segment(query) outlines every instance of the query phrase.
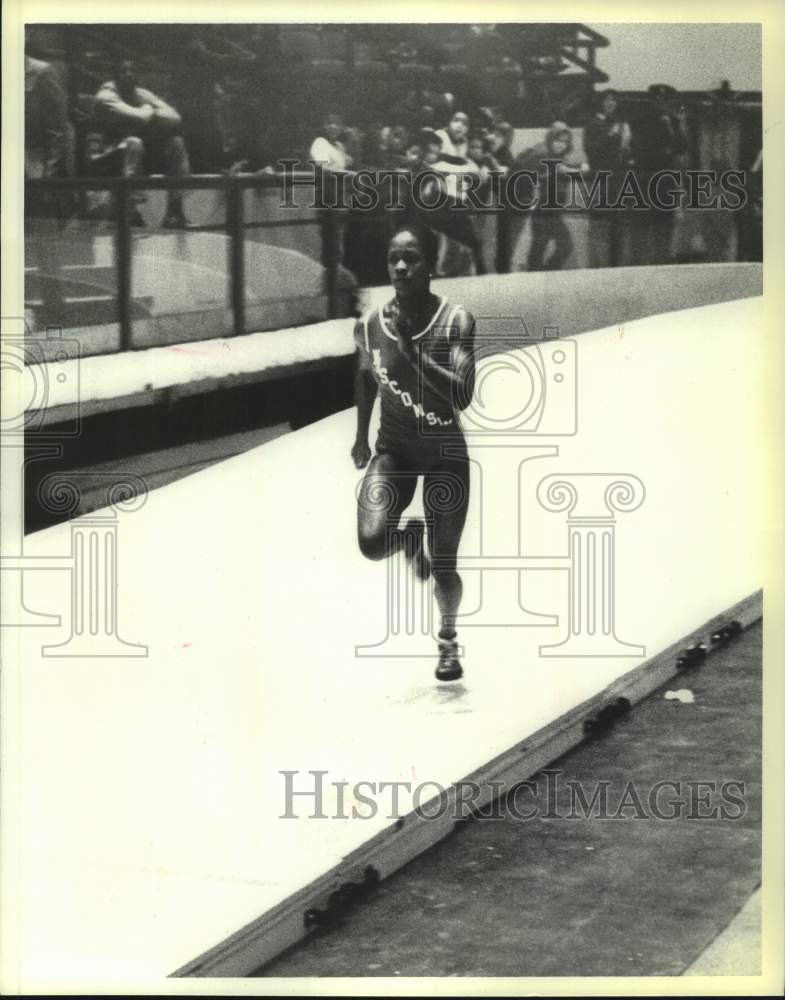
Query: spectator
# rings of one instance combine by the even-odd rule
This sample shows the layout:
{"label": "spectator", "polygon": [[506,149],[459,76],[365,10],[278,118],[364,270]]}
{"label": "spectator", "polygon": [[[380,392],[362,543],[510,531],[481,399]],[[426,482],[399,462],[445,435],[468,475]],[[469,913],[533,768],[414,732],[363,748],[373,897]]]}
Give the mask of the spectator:
{"label": "spectator", "polygon": [[[479,169],[480,183],[476,190],[475,197],[484,206],[491,207],[493,196],[491,178],[493,174],[503,174],[504,170],[491,152],[491,142],[481,131],[470,135],[468,152],[469,160]],[[471,222],[478,244],[483,263],[482,271],[487,271],[490,266],[490,253],[497,230],[496,215],[489,212],[479,212],[471,216]]]}
{"label": "spectator", "polygon": [[363,163],[364,157],[364,151],[365,135],[361,129],[354,127],[348,127],[344,133],[342,139],[347,158],[347,163],[356,169]]}
{"label": "spectator", "polygon": [[736,218],[738,233],[737,241],[738,249],[737,259],[741,261],[763,261],[763,168],[762,149],[759,149],[753,163],[745,172],[747,201],[743,209],[736,213]]}
{"label": "spectator", "polygon": [[[630,164],[632,135],[629,124],[620,115],[616,91],[608,89],[599,95],[599,103],[595,113],[586,125],[584,133],[584,146],[591,170],[612,172],[608,182],[608,201],[613,202],[617,194],[621,171]],[[591,209],[590,220],[589,254],[591,266],[598,267],[618,264],[621,254],[620,242],[621,234],[619,213],[611,209],[605,210],[596,207]]]}
{"label": "spectator", "polygon": [[[496,253],[495,266],[497,273],[507,273],[510,269],[511,254],[514,248],[510,235],[516,230],[515,217],[502,189],[499,206],[500,210],[496,217]],[[489,141],[491,154],[501,173],[507,175],[514,168],[515,160],[511,147],[514,136],[514,128],[507,121],[497,121]],[[519,237],[522,227],[520,224],[516,229]],[[526,217],[520,217],[524,222]]]}
{"label": "spectator", "polygon": [[499,121],[495,126],[490,138],[490,152],[504,173],[508,173],[514,166],[514,156],[511,149],[511,145],[514,137],[514,129],[507,121]]}
{"label": "spectator", "polygon": [[323,124],[323,134],[314,139],[309,151],[309,159],[316,165],[326,170],[333,171],[344,171],[350,166],[350,159],[341,138],[344,132],[344,120],[340,114],[332,112],[326,115]]}
{"label": "spectator", "polygon": [[[70,172],[70,124],[68,120],[66,96],[54,69],[49,63],[25,55],[25,179],[45,179],[67,176]],[[25,245],[36,268],[42,305],[29,315],[33,326],[55,325],[62,322],[63,311],[62,286],[60,275],[64,245],[58,237],[71,210],[69,193],[56,191],[28,195],[25,210]]]}
{"label": "spectator", "polygon": [[629,124],[623,119],[619,111],[616,91],[609,89],[599,94],[599,104],[595,113],[585,126],[584,137],[584,146],[591,171],[617,171],[629,164],[631,143],[631,132]]}
{"label": "spectator", "polygon": [[[431,173],[429,182],[420,187],[420,198],[426,204],[440,205],[437,209],[428,212],[426,224],[440,234],[440,245],[436,271],[440,276],[447,277],[465,273],[463,258],[468,254],[477,275],[486,273],[480,245],[470,218],[464,208],[465,192],[462,178],[479,172],[479,168],[467,158],[452,154],[444,154],[440,133],[426,132],[422,141],[423,151],[423,167]],[[439,197],[436,188],[440,189],[441,197]]]}
{"label": "spectator", "polygon": [[[181,118],[177,111],[150,91],[138,86],[135,63],[126,59],[119,64],[115,79],[103,84],[96,95],[96,114],[104,125],[103,143],[100,153],[96,145],[100,140],[93,134],[90,159],[95,170],[116,175],[130,176],[140,173],[145,153],[151,152],[156,159],[162,158],[165,173],[171,176],[184,177],[189,175],[190,167],[185,143],[179,132]],[[183,228],[187,225],[183,211],[181,191],[169,191],[167,199],[167,209],[163,224],[164,228]]]}
{"label": "spectator", "polygon": [[387,153],[385,161],[383,165],[386,169],[395,170],[407,169],[407,164],[406,149],[409,144],[409,134],[407,128],[403,125],[399,124],[394,126],[390,129]]}
{"label": "spectator", "polygon": [[675,88],[664,84],[653,84],[648,89],[652,97],[652,102],[643,118],[642,126],[636,129],[633,146],[635,162],[644,171],[650,173],[661,170],[677,169],[682,166],[683,158],[688,148],[688,137],[686,129],[686,111],[679,101],[679,95]]}
{"label": "spectator", "polygon": [[436,134],[440,137],[443,155],[466,158],[468,148],[469,118],[465,113],[458,111],[453,114],[446,129],[438,130]]}
{"label": "spectator", "polygon": [[497,173],[501,174],[506,173],[506,169],[498,160],[494,154],[492,140],[481,133],[475,133],[470,137],[468,151],[468,159],[477,166],[484,181],[489,180],[491,174]]}
{"label": "spectator", "polygon": [[413,176],[422,171],[425,167],[423,145],[416,141],[408,143],[405,152],[405,161],[407,171]]}
{"label": "spectator", "polygon": [[[549,172],[556,178],[555,202],[563,203],[566,174],[576,171],[579,165],[567,159],[572,151],[573,142],[572,131],[565,123],[557,121],[547,130],[544,142],[526,150],[517,159],[516,163],[522,170],[531,170],[537,174],[539,194],[538,201],[531,213],[531,241],[528,255],[527,270],[532,271],[561,269],[573,250],[572,238],[563,217],[563,210],[557,207],[546,207],[542,202]],[[547,253],[552,241],[555,245],[549,258]]]}
{"label": "spectator", "polygon": [[425,129],[422,134],[421,141],[423,164],[429,169],[434,168],[435,164],[439,162],[441,158],[442,143],[437,133],[432,130]]}
{"label": "spectator", "polygon": [[180,85],[178,89],[178,106],[182,112],[186,127],[185,135],[193,168],[200,172],[225,171],[231,174],[248,165],[256,151],[253,144],[254,122],[247,90],[258,61],[255,53],[227,37],[227,32],[182,25],[171,26],[176,43],[172,50],[174,58],[180,53]]}
{"label": "spectator", "polygon": [[[685,110],[678,99],[678,93],[673,87],[663,84],[654,84],[648,88],[653,100],[634,132],[632,148],[636,169],[640,170],[639,183],[645,191],[650,175],[660,171],[681,169],[688,147]],[[637,232],[635,242],[637,253],[633,263],[642,264],[668,264],[672,258],[672,246],[676,209],[652,205],[646,213],[636,213]],[[672,199],[679,185],[676,180],[665,178],[658,186],[658,193],[663,200]]]}
{"label": "spectator", "polygon": [[66,94],[52,66],[48,63],[25,55],[25,178],[47,178],[64,176],[71,172],[69,168],[71,141],[70,125],[68,119]]}
{"label": "spectator", "polygon": [[367,149],[365,160],[366,165],[372,168],[383,169],[388,160],[390,137],[391,130],[389,126],[382,126],[377,124],[371,127],[371,138],[370,143]]}

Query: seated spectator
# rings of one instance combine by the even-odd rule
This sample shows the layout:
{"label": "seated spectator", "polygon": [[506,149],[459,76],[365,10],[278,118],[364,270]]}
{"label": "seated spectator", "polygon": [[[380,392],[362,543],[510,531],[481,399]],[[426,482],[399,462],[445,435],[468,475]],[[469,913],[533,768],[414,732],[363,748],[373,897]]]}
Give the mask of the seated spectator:
{"label": "seated spectator", "polygon": [[[572,131],[565,123],[556,121],[547,131],[544,142],[525,150],[516,160],[516,164],[520,169],[534,171],[537,175],[541,201],[543,197],[547,177],[550,170],[555,172],[557,187],[554,200],[561,200],[565,193],[563,182],[566,174],[577,171],[580,165],[568,159],[572,150],[573,142]],[[572,238],[563,218],[563,211],[557,207],[551,208],[538,203],[531,213],[532,225],[527,270],[532,271],[562,268],[573,250]],[[555,246],[549,258],[547,252],[552,241]],[[551,161],[557,161],[554,167]],[[546,161],[551,163],[550,169]]]}
{"label": "seated spectator", "polygon": [[309,151],[309,160],[326,171],[345,171],[350,165],[350,159],[344,144],[341,140],[344,132],[344,118],[339,114],[332,112],[325,116],[321,135],[314,139]]}
{"label": "seated spectator", "polygon": [[468,115],[459,111],[453,114],[446,128],[436,132],[442,142],[442,153],[449,156],[466,158],[468,148],[468,136],[470,123]]}
{"label": "seated spectator", "polygon": [[[178,177],[188,176],[190,169],[186,147],[179,130],[181,119],[177,111],[150,91],[138,86],[135,64],[128,59],[119,64],[115,79],[104,83],[96,94],[95,103],[97,117],[104,127],[102,137],[94,133],[88,157],[93,171],[108,175],[132,176],[140,173],[144,154],[150,151],[156,159],[161,158],[165,174]],[[163,224],[164,228],[185,228],[186,224],[182,206],[182,191],[170,191],[168,195],[167,209]]]}
{"label": "seated spectator", "polygon": [[597,110],[585,126],[584,139],[584,146],[591,170],[617,171],[622,169],[630,162],[631,132],[629,124],[623,119],[619,111],[616,91],[610,89],[601,93]]}

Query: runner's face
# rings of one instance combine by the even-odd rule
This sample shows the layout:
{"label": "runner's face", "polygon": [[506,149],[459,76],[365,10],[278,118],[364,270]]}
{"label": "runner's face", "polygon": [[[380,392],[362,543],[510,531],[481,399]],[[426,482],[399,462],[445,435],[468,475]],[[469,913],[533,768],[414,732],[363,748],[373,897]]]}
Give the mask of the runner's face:
{"label": "runner's face", "polygon": [[395,236],[390,243],[388,253],[388,272],[397,296],[402,299],[420,296],[428,290],[430,279],[429,268],[421,247],[414,234],[404,231]]}

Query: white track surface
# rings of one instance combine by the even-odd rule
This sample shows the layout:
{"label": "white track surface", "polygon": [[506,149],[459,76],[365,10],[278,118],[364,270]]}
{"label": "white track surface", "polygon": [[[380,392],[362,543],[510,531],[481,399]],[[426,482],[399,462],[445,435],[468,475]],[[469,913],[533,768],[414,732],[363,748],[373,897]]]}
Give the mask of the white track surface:
{"label": "white track surface", "polygon": [[[354,413],[346,411],[149,494],[142,510],[119,516],[120,635],[150,648],[143,659],[45,659],[39,646],[66,640],[67,628],[23,630],[21,665],[12,680],[18,689],[20,861],[17,944],[21,988],[31,992],[72,982],[84,988],[159,980],[258,917],[390,824],[388,820],[283,820],[283,770],[327,770],[329,779],[452,783],[761,586],[763,554],[756,513],[763,505],[764,412],[760,394],[764,357],[760,299],[747,299],[650,318],[577,338],[578,432],[575,437],[537,439],[561,454],[527,461],[522,474],[523,548],[527,555],[566,555],[566,515],[542,511],[535,498],[536,484],[549,473],[630,473],[646,484],[646,500],[637,511],[617,515],[617,632],[621,639],[646,646],[646,655],[627,658],[540,658],[538,647],[564,638],[567,595],[563,571],[524,574],[526,607],[559,616],[559,626],[463,628],[465,682],[440,688],[433,678],[434,658],[355,658],[354,647],[384,639],[387,566],[362,560],[355,543],[355,471],[349,459]],[[68,573],[26,573],[26,605],[62,615],[68,607]],[[509,496],[485,495],[486,553],[508,537],[513,555],[518,527]],[[516,621],[515,574],[494,573],[482,600],[500,621]],[[68,554],[71,528],[67,523],[27,538],[24,555]],[[480,487],[476,475],[462,556],[478,552]],[[478,599],[476,573],[466,573],[466,610]],[[500,451],[498,461],[519,462],[523,454]]]}

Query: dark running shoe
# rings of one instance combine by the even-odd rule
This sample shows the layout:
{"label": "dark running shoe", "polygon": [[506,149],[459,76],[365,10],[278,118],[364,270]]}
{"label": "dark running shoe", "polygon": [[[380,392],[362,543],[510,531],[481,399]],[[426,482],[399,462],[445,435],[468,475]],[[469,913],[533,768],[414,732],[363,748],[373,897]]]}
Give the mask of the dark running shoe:
{"label": "dark running shoe", "polygon": [[455,638],[448,640],[440,638],[439,645],[439,661],[435,673],[436,678],[440,681],[450,681],[458,679],[463,675],[463,670],[457,655],[457,642]]}

